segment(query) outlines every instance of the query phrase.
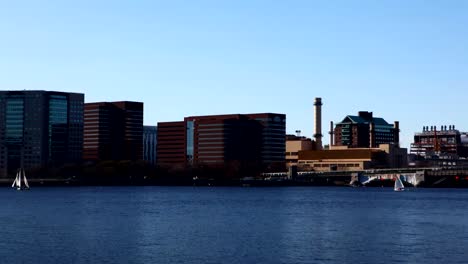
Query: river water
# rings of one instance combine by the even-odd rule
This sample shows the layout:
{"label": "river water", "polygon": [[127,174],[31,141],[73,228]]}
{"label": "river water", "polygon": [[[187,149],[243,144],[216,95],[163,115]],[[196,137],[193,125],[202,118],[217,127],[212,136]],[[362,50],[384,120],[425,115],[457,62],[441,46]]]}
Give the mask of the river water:
{"label": "river water", "polygon": [[21,192],[6,188],[0,190],[1,207],[0,214],[0,263],[334,263],[468,263],[468,189],[415,189],[405,192],[393,192],[391,188],[299,187],[270,188],[236,187],[231,188],[217,187],[72,187],[68,188],[37,188]]}

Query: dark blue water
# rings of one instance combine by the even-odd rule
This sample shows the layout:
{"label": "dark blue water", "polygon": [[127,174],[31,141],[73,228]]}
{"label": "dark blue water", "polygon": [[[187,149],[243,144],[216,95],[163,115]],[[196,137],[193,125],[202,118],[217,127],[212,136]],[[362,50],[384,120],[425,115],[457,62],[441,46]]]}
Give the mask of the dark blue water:
{"label": "dark blue water", "polygon": [[255,188],[163,187],[99,187],[95,188],[34,188],[30,191],[20,192],[6,188],[0,190],[1,207],[0,216],[0,263],[468,263],[468,190],[452,189],[421,189],[405,192],[394,192],[389,188]]}

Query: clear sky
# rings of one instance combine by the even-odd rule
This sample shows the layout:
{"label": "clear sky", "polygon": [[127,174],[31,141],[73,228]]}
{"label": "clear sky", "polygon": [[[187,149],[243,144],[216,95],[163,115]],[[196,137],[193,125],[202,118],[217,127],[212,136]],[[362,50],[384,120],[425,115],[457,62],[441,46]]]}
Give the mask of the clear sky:
{"label": "clear sky", "polygon": [[66,1],[0,0],[0,90],[34,89],[79,92],[85,93],[86,102],[128,100],[145,102],[145,124],[155,126],[157,122],[182,120],[184,116],[241,113],[274,112],[287,114],[287,133],[302,130],[302,135],[311,136],[313,132],[313,97],[323,97],[323,133],[328,132],[329,121],[339,122],[347,115],[356,113],[360,110],[371,111],[390,122],[400,120],[402,146],[409,147],[413,134],[426,125],[454,125],[462,131],[468,131],[466,104],[468,97],[468,1],[392,0],[295,1],[273,0],[148,0],[106,1],[92,0]]}

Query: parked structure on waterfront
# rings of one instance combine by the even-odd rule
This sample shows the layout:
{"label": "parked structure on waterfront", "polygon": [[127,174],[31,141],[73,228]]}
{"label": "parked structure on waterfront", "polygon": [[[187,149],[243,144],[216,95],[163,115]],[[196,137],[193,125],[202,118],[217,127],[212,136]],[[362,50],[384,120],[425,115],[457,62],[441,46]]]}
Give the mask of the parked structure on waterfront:
{"label": "parked structure on waterfront", "polygon": [[224,166],[235,163],[240,166],[262,166],[267,167],[275,163],[280,163],[284,165],[285,157],[285,130],[286,118],[285,114],[264,113],[260,114],[241,114],[186,117],[183,122],[168,122],[158,123],[158,145],[157,150],[158,164],[169,166],[177,165],[182,166]]}
{"label": "parked structure on waterfront", "polygon": [[350,148],[373,148],[377,147],[381,144],[392,144],[399,145],[399,122],[395,120],[394,125],[391,125],[382,118],[374,117],[372,112],[360,111],[357,116],[351,115],[346,116],[340,123],[336,124],[333,133],[330,133],[330,139],[334,146],[346,146]]}
{"label": "parked structure on waterfront", "polygon": [[83,158],[88,161],[111,160],[143,160],[143,102],[138,102],[122,101],[120,102],[108,102],[86,103],[84,114],[84,147]]}
{"label": "parked structure on waterfront", "polygon": [[70,93],[47,91],[34,91],[0,91],[0,177],[6,177],[13,174],[22,163],[25,169],[38,168],[49,166],[60,166],[64,164],[80,162],[82,158],[83,142],[83,113],[84,95],[79,93]]}
{"label": "parked structure on waterfront", "polygon": [[143,156],[144,160],[150,164],[155,165],[156,163],[156,157],[157,135],[157,127],[155,126],[144,126],[143,129],[143,150],[144,154]]}

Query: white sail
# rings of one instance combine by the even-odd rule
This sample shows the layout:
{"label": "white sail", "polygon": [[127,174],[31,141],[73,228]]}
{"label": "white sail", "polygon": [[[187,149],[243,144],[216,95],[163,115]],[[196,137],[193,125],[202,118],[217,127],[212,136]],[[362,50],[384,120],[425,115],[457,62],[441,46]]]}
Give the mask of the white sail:
{"label": "white sail", "polygon": [[17,184],[18,178],[18,173],[17,173],[14,181],[12,185],[13,189]]}
{"label": "white sail", "polygon": [[23,176],[25,185],[28,189],[30,188],[28,184],[28,183],[25,173],[24,169],[21,171],[23,172]]}
{"label": "white sail", "polygon": [[400,178],[400,176],[397,176],[395,182],[394,189],[395,191],[399,191],[404,190],[404,185]]}
{"label": "white sail", "polygon": [[21,189],[21,169],[18,173],[18,179],[17,183],[18,189]]}

